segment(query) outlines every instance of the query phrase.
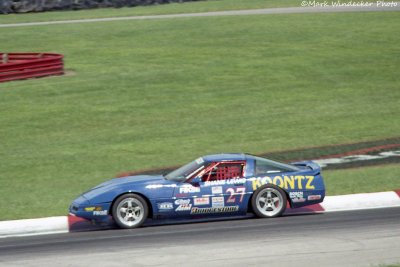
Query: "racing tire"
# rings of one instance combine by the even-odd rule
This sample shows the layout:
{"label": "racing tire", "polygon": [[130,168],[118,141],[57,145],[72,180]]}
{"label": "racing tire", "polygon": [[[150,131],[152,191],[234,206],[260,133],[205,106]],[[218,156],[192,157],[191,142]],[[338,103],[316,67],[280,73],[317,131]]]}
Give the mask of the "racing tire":
{"label": "racing tire", "polygon": [[146,201],[140,196],[136,194],[132,193],[128,193],[120,196],[116,200],[113,206],[112,210],[112,214],[113,218],[116,223],[120,228],[131,229],[136,228],[141,226],[147,218],[149,209]]}
{"label": "racing tire", "polygon": [[251,202],[252,208],[254,213],[259,217],[265,218],[281,216],[286,209],[287,203],[287,197],[284,191],[280,187],[271,184],[267,184],[262,186],[255,191],[252,197]]}

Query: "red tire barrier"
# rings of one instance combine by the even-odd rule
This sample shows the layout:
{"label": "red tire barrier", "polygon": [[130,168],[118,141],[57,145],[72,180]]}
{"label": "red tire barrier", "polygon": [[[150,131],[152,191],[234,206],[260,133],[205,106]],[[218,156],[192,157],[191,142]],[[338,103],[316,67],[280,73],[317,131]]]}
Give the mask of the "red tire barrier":
{"label": "red tire barrier", "polygon": [[63,67],[64,67],[62,54],[46,53],[0,53],[0,82],[40,77],[52,75],[60,75],[64,73]]}

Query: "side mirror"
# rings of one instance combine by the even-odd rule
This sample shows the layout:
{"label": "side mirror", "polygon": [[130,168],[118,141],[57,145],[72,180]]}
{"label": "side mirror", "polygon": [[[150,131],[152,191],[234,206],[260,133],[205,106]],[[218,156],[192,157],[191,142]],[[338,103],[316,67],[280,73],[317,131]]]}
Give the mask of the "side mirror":
{"label": "side mirror", "polygon": [[194,186],[199,186],[201,181],[201,177],[197,177],[193,178],[190,182],[190,184],[192,184]]}

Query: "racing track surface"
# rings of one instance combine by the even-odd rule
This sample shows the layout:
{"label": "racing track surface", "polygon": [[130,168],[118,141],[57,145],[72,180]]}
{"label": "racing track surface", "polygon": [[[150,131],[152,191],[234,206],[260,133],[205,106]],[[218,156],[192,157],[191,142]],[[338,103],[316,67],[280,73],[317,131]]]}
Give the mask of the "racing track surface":
{"label": "racing track surface", "polygon": [[265,266],[275,264],[282,266],[367,266],[394,263],[400,263],[400,208],[389,208],[386,209],[363,210],[348,212],[337,212],[321,214],[288,216],[271,219],[249,219],[155,226],[129,230],[112,230],[0,239],[0,266],[114,266],[232,266],[250,265]]}

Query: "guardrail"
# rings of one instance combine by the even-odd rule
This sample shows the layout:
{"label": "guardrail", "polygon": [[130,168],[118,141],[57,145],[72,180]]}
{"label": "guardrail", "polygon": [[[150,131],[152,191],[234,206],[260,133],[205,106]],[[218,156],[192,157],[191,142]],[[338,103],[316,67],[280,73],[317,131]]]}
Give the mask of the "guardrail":
{"label": "guardrail", "polygon": [[60,75],[64,73],[63,54],[45,53],[0,53],[0,82],[40,77],[52,75]]}

